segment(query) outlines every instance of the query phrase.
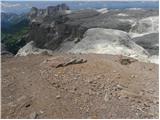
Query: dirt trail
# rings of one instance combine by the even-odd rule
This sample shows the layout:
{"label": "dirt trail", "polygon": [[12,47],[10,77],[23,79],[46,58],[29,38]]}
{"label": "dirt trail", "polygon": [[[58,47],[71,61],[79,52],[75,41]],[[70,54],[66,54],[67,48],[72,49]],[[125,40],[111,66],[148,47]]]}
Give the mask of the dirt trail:
{"label": "dirt trail", "polygon": [[[44,55],[31,55],[26,57],[2,58],[2,118],[158,118],[159,113],[158,108],[159,104],[158,99],[158,65],[154,64],[144,63],[136,61],[131,62],[128,64],[121,64],[120,60],[121,56],[87,54],[89,55],[70,55],[63,54],[59,55],[50,56]],[[77,56],[81,58],[86,59],[88,61],[81,64],[73,64],[63,67],[56,68],[51,66],[51,63],[56,62],[55,58],[60,56],[72,58],[73,56]],[[47,58],[51,60],[50,64],[50,61],[46,62]]]}

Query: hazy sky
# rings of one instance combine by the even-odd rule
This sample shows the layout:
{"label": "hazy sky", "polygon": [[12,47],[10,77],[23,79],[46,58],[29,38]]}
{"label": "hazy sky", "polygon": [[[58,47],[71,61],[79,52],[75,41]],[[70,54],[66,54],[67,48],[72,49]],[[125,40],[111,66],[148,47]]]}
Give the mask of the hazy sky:
{"label": "hazy sky", "polygon": [[[28,12],[33,6],[39,8],[45,8],[50,5],[54,5],[53,6],[58,4],[67,2],[68,1],[87,1],[82,3],[80,2],[68,2],[67,4],[72,10],[83,9],[93,8],[96,9],[103,8],[116,9],[133,8],[159,8],[158,3],[156,3],[159,1],[155,0],[98,0],[100,1],[96,0],[2,0],[4,1],[0,2],[2,8],[1,11],[6,12],[12,12],[19,13]],[[138,2],[128,3],[113,3],[115,4],[108,2],[110,3],[104,2],[99,2],[101,1],[140,1]],[[141,1],[157,1],[157,2],[152,2],[148,3],[144,2],[140,2]],[[37,2],[40,1],[53,1],[53,2],[41,2]],[[97,2],[91,2],[89,1],[99,1]],[[34,1],[32,2],[27,2],[29,1]],[[11,2],[11,1],[15,1],[16,2]],[[59,2],[54,2],[55,1],[57,1]],[[26,2],[21,2],[24,1]]]}
{"label": "hazy sky", "polygon": [[1,0],[4,1],[159,1],[157,0]]}

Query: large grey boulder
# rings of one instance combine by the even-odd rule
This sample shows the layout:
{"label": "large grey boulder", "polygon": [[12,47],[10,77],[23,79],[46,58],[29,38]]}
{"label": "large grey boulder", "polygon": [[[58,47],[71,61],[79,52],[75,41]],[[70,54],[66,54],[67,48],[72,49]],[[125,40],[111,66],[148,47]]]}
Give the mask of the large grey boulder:
{"label": "large grey boulder", "polygon": [[90,53],[107,54],[120,55],[132,57],[138,59],[142,61],[147,61],[148,55],[149,55],[147,51],[143,48],[131,40],[130,36],[126,32],[118,30],[111,29],[97,28],[93,28],[88,30],[87,31],[84,36],[84,37],[81,41],[74,45],[74,47],[69,50],[69,52],[76,53]]}

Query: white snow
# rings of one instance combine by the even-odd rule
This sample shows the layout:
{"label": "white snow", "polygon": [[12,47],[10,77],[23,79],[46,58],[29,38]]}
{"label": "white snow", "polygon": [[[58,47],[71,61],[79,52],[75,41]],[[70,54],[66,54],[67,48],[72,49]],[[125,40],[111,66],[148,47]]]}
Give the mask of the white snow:
{"label": "white snow", "polygon": [[131,19],[118,19],[119,21],[124,22],[129,22],[133,24],[134,24],[135,20]]}
{"label": "white snow", "polygon": [[101,8],[103,9],[98,9],[97,12],[101,12],[99,13],[103,14],[108,12],[108,9],[106,8]]}
{"label": "white snow", "polygon": [[127,10],[144,10],[141,8],[130,8]]}
{"label": "white snow", "polygon": [[70,10],[65,10],[65,14],[71,14],[73,12]]}
{"label": "white snow", "polygon": [[129,15],[123,13],[119,13],[119,14],[116,15],[119,16],[124,16],[125,17]]}

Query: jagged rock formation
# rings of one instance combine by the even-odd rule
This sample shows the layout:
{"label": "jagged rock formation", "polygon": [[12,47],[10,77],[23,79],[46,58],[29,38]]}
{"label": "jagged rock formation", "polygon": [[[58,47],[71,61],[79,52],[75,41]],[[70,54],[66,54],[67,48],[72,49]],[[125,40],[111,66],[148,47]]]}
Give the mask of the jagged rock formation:
{"label": "jagged rock formation", "polygon": [[36,17],[43,17],[50,16],[54,16],[60,14],[58,15],[65,13],[65,11],[69,10],[69,7],[65,4],[61,4],[56,6],[50,6],[46,8],[48,9],[39,9],[35,7],[32,7],[31,12],[29,14],[30,19],[34,19]]}
{"label": "jagged rock formation", "polygon": [[55,6],[51,6],[46,9],[42,9],[32,8],[31,13],[30,11],[29,17],[31,21],[31,27],[28,40],[29,38],[30,42],[32,40],[34,41],[37,47],[41,48],[45,48],[54,50],[68,35],[67,36],[69,30],[66,29],[72,29],[70,28],[66,28],[68,27],[63,25],[63,24],[67,19],[64,14],[68,14],[66,12],[66,10],[69,10],[68,6],[64,5],[66,4],[60,4],[62,5]]}
{"label": "jagged rock formation", "polygon": [[[129,32],[136,20],[142,19],[143,17],[154,16],[158,15],[158,11],[154,10],[142,10],[110,10],[106,12],[106,10],[100,12],[96,10],[84,10],[76,11],[70,13],[65,11],[70,9],[69,8],[69,7],[64,4],[61,5],[49,7],[46,9],[42,9],[32,8],[32,9],[29,15],[31,22],[30,28],[31,27],[28,40],[30,41],[34,41],[36,46],[40,48],[42,48],[54,50],[60,47],[61,43],[65,42],[66,41],[72,41],[76,39],[76,43],[80,41],[83,37],[83,35],[88,29],[93,28],[100,28],[115,29],[122,30],[128,32]],[[126,16],[122,15],[126,13]]]}
{"label": "jagged rock formation", "polygon": [[[158,25],[157,19],[158,14],[158,10],[105,10],[107,9],[97,10],[89,9],[70,12],[68,6],[64,4],[54,6],[50,6],[45,9],[38,9],[34,7],[31,10],[29,14],[30,24],[30,28],[29,33],[27,38],[28,42],[33,41],[35,49],[49,49],[56,52],[89,53],[111,54],[128,56],[133,57],[140,60],[145,61],[152,55],[157,55],[157,45],[156,48],[153,44],[154,49],[148,51],[148,48],[144,45],[148,44],[148,40],[143,42],[147,43],[143,45],[135,40],[132,41],[130,35],[134,33],[142,35],[145,33],[157,31]],[[29,54],[36,51],[30,47],[26,47],[31,49],[26,51],[25,47],[18,52],[19,55],[27,55],[30,50]],[[37,54],[42,52],[36,52]]]}

